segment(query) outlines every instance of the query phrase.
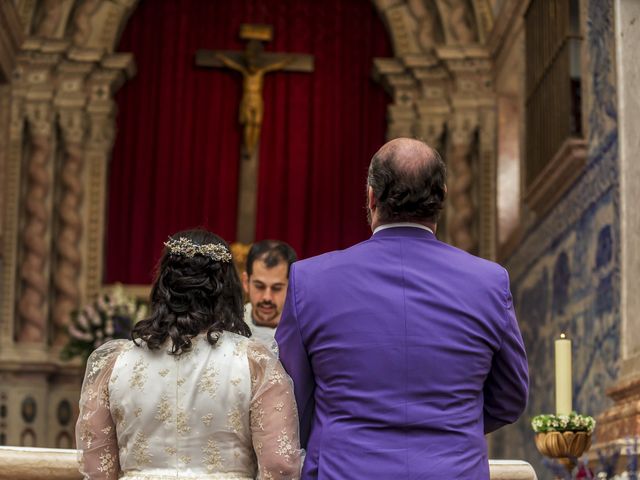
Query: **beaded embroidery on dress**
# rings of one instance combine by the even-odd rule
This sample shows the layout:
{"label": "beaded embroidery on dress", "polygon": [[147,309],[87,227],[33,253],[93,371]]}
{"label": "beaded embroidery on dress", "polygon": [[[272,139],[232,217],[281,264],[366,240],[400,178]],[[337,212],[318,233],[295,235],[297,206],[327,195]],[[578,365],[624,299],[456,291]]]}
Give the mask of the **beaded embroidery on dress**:
{"label": "beaded embroidery on dress", "polygon": [[210,346],[204,334],[194,338],[192,350],[179,355],[169,355],[169,348],[154,350],[135,346],[132,341],[119,340],[108,342],[93,353],[89,360],[80,402],[80,415],[76,430],[82,472],[87,479],[157,480],[183,478],[219,480],[280,479],[299,479],[302,453],[299,448],[298,421],[292,383],[280,363],[270,350],[259,342],[225,331],[214,346]]}

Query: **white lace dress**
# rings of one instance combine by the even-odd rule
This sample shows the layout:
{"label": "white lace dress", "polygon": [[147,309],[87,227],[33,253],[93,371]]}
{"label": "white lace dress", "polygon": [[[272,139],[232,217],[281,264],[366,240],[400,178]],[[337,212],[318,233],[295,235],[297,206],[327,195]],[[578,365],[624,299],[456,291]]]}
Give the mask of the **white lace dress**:
{"label": "white lace dress", "polygon": [[181,355],[169,355],[169,348],[154,350],[135,346],[132,341],[120,340],[108,342],[93,353],[89,359],[80,401],[80,414],[76,428],[77,444],[81,454],[81,471],[86,479],[225,479],[299,479],[302,453],[299,448],[298,421],[291,380],[273,353],[261,343],[226,331],[212,347],[204,334],[194,338],[192,351]]}

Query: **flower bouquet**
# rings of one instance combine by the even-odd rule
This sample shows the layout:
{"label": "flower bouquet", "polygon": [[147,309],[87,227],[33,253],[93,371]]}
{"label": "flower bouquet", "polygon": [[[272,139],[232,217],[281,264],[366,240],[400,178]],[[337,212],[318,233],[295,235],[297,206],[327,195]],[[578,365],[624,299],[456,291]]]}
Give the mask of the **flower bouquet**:
{"label": "flower bouquet", "polygon": [[65,361],[80,356],[85,363],[92,351],[111,339],[125,339],[130,338],[131,329],[136,322],[146,317],[148,309],[145,304],[127,296],[122,287],[119,285],[109,292],[99,295],[96,300],[79,310],[72,313],[70,323],[68,327],[69,340],[61,352],[61,358]]}

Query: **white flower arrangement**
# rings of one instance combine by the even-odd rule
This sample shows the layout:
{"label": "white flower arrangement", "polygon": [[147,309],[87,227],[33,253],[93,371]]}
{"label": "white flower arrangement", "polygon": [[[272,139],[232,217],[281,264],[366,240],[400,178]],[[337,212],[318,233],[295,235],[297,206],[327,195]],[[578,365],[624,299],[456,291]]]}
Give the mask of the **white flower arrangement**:
{"label": "white flower arrangement", "polygon": [[533,418],[531,424],[535,433],[562,432],[585,432],[590,433],[594,430],[596,422],[594,418],[590,416],[582,415],[573,412],[567,415],[542,414]]}
{"label": "white flower arrangement", "polygon": [[147,316],[148,310],[146,305],[126,295],[122,286],[118,285],[112,291],[99,295],[96,300],[77,311],[72,313],[68,328],[69,340],[61,352],[61,357],[66,360],[80,356],[86,361],[92,351],[108,341],[114,339],[130,338],[131,330],[134,324]]}

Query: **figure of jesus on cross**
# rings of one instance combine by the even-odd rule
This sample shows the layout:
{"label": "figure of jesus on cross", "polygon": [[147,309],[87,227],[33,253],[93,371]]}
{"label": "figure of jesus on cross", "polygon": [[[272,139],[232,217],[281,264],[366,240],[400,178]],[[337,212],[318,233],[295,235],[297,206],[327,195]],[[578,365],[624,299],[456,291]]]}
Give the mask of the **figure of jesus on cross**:
{"label": "figure of jesus on cross", "polygon": [[244,126],[244,144],[246,152],[249,156],[253,155],[259,140],[264,110],[262,91],[264,75],[270,72],[282,69],[294,60],[295,56],[286,56],[281,60],[259,67],[256,61],[260,54],[261,45],[258,41],[248,45],[246,53],[246,66],[238,62],[224,52],[216,53],[216,57],[226,66],[241,73],[243,77],[243,93],[239,110],[239,123]]}
{"label": "figure of jesus on cross", "polygon": [[242,24],[240,30],[240,37],[248,42],[245,52],[197,50],[196,61],[197,66],[216,67],[227,67],[240,73],[243,77],[243,94],[239,111],[239,122],[244,126],[243,141],[244,152],[249,158],[253,155],[259,142],[264,110],[262,94],[263,83],[265,74],[279,70],[308,72],[313,70],[313,57],[309,55],[264,52],[262,42],[271,41],[273,34],[271,25],[262,25]]}
{"label": "figure of jesus on cross", "polygon": [[271,25],[260,25],[242,24],[240,30],[240,37],[248,42],[245,52],[200,50],[196,51],[196,65],[208,67],[227,67],[240,73],[243,78],[243,92],[239,110],[239,122],[243,127],[243,140],[239,192],[237,241],[248,244],[254,240],[256,211],[258,148],[264,111],[262,93],[264,77],[268,72],[279,71],[313,72],[313,56],[304,54],[297,54],[264,52],[262,43],[272,40],[273,33]]}

